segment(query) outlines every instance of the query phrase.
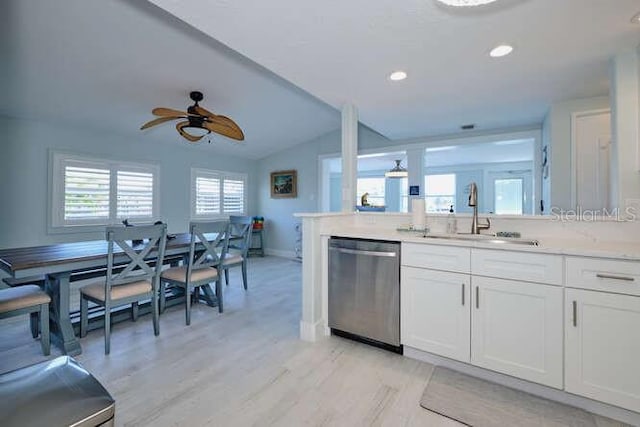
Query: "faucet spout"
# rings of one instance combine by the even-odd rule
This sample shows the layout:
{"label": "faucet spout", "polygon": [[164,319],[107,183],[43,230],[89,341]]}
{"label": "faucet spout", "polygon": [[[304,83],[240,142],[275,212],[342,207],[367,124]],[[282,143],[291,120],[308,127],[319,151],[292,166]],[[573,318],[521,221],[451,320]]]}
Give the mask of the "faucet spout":
{"label": "faucet spout", "polygon": [[479,224],[478,219],[478,192],[477,185],[474,181],[469,184],[469,193],[468,206],[473,208],[473,214],[471,228],[471,234],[480,234],[480,229],[490,229],[490,222],[487,217],[487,224]]}

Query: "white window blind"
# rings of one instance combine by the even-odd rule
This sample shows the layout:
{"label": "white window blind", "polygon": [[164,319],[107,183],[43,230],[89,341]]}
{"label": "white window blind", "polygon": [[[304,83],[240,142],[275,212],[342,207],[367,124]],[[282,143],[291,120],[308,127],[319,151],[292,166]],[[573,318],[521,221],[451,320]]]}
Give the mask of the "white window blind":
{"label": "white window blind", "polygon": [[81,219],[100,219],[109,217],[110,181],[110,170],[77,166],[66,165],[64,169],[64,221],[71,221]]}
{"label": "white window blind", "polygon": [[51,156],[52,171],[51,188],[51,226],[55,227],[103,225],[114,224],[125,218],[152,220],[158,217],[158,167],[154,165],[86,158],[74,155],[54,152]]}
{"label": "white window blind", "polygon": [[224,180],[223,193],[224,197],[223,210],[226,213],[244,213],[244,180],[241,180],[228,178]]}
{"label": "white window blind", "polygon": [[149,218],[153,216],[153,195],[154,185],[153,173],[119,170],[117,173],[117,218]]}
{"label": "white window blind", "polygon": [[246,184],[247,180],[246,175],[234,173],[193,168],[192,171],[192,217],[197,218],[212,218],[224,216],[230,214],[244,214],[246,210]]}
{"label": "white window blind", "polygon": [[220,179],[216,177],[197,176],[196,179],[195,199],[196,207],[196,215],[199,216],[215,215],[220,213]]}

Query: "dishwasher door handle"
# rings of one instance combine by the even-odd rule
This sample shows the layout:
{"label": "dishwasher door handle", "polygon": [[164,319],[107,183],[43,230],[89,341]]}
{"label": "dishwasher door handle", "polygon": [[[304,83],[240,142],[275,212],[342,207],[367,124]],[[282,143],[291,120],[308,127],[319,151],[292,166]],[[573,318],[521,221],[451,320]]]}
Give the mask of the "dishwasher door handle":
{"label": "dishwasher door handle", "polygon": [[397,256],[397,252],[383,252],[375,251],[361,250],[344,248],[334,247],[330,247],[329,250],[347,254],[360,255],[368,256],[383,257],[389,257],[393,258]]}

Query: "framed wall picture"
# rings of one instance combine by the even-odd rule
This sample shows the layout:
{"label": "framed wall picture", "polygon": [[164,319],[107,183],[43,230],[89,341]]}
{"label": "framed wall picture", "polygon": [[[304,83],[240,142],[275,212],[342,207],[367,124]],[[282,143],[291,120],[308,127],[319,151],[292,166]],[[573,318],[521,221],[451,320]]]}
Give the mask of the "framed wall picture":
{"label": "framed wall picture", "polygon": [[288,170],[286,171],[271,172],[271,198],[297,198],[297,170]]}

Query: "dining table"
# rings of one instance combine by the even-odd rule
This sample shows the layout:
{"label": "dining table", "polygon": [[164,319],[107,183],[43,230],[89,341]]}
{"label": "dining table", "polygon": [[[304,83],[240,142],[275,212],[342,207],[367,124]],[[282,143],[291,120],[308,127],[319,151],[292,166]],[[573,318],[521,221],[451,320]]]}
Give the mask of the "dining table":
{"label": "dining table", "polygon": [[[45,291],[51,296],[50,312],[52,342],[61,348],[63,352],[69,355],[79,355],[82,351],[80,343],[76,336],[72,314],[77,313],[72,311],[70,305],[70,281],[80,280],[106,275],[108,244],[106,240],[89,241],[62,243],[30,247],[0,249],[0,268],[17,281],[34,277],[43,282]],[[167,239],[164,262],[174,265],[187,258],[189,253],[191,237],[191,233],[178,233]],[[216,306],[215,294],[209,286],[203,286],[203,299],[210,306]],[[154,264],[157,256],[152,251],[146,260]],[[206,235],[207,239],[215,240],[216,235]],[[113,249],[117,259],[118,250]]]}

